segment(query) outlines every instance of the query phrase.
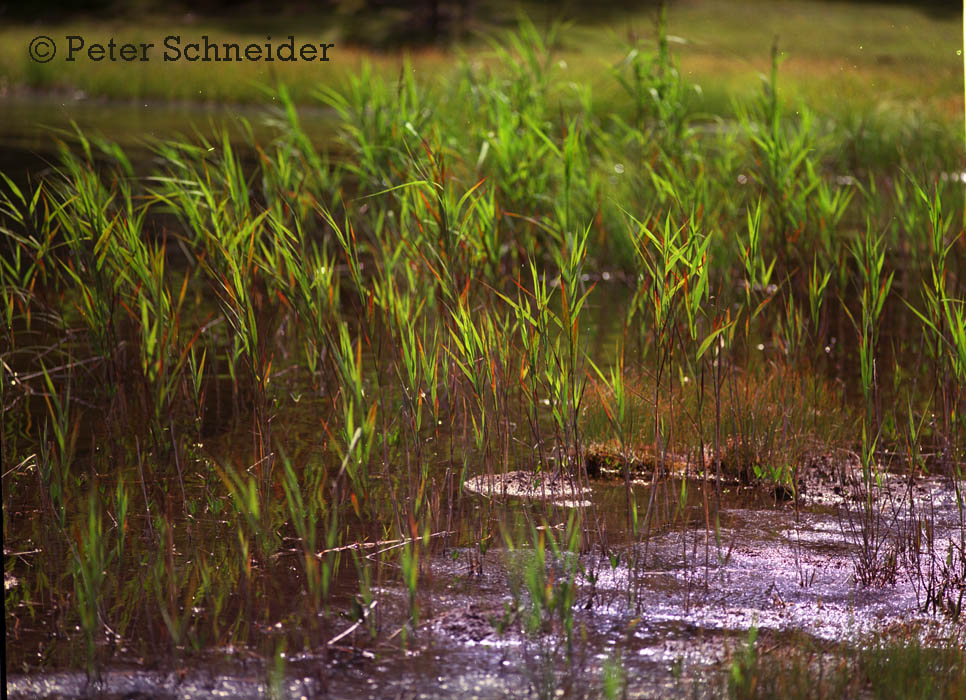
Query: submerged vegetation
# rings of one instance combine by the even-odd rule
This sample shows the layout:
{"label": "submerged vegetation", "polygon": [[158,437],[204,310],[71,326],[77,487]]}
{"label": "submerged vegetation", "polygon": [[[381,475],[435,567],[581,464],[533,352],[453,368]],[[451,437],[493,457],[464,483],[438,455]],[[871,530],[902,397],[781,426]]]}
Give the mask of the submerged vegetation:
{"label": "submerged vegetation", "polygon": [[[78,131],[65,135],[57,165],[34,182],[3,174],[0,201],[3,336],[0,352],[8,669],[25,672],[86,666],[93,676],[116,660],[187,657],[248,648],[263,657],[270,689],[282,687],[287,657],[371,654],[410,641],[426,627],[422,589],[432,583],[431,557],[466,558],[470,578],[504,565],[511,602],[492,616],[498,629],[518,628],[537,659],[529,687],[545,697],[581,678],[550,673],[559,664],[583,667],[587,644],[574,615],[578,590],[621,568],[629,638],[657,534],[697,527],[704,544],[680,544],[696,585],[708,586],[735,544],[720,537],[729,490],[752,485],[791,509],[811,504],[815,464],[829,464],[845,497],[835,504],[852,554],[856,586],[875,587],[909,575],[922,611],[962,622],[966,572],[962,471],[966,441],[966,249],[962,160],[954,124],[919,149],[872,150],[876,136],[782,99],[779,48],[759,98],[734,103],[735,119],[697,117],[662,24],[655,45],[635,41],[611,73],[619,96],[602,109],[590,87],[565,79],[554,52],[558,37],[523,21],[485,63],[466,58],[445,85],[424,87],[407,68],[392,80],[366,71],[315,96],[338,117],[338,137],[324,147],[309,140],[285,85],[275,89],[277,137],[270,142],[197,138],[153,143],[150,163],[134,162],[119,146]],[[849,693],[884,692],[883,673],[905,674],[886,647],[801,652],[789,677],[764,674],[752,640],[722,673],[730,692],[742,697],[806,677],[844,683]],[[600,473],[620,480],[621,505],[540,500],[508,509],[504,492],[483,497],[463,491],[467,479],[534,471],[533,491],[566,481],[570,493],[583,493]],[[950,485],[960,524],[940,538],[928,505],[913,498],[913,485],[929,476]],[[938,651],[906,645],[903,658],[943,667],[935,692],[962,693],[964,672],[955,639]],[[629,682],[618,645],[589,686],[618,698]],[[821,676],[826,655],[857,670]],[[395,608],[382,595],[391,584],[404,594]]]}

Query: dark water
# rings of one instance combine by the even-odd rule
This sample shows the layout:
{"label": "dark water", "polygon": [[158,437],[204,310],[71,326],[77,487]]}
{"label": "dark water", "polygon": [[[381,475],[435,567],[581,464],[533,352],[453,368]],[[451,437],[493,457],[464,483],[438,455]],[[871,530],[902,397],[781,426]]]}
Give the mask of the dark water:
{"label": "dark water", "polygon": [[[716,529],[700,523],[701,485],[692,483],[686,509],[691,513],[685,524],[656,530],[647,545],[615,542],[616,561],[593,550],[581,555],[582,571],[576,575],[573,644],[568,652],[560,627],[528,633],[509,616],[515,585],[533,552],[528,548],[496,547],[480,559],[477,549],[449,545],[428,557],[418,590],[419,625],[410,626],[408,594],[388,566],[372,586],[375,642],[362,627],[333,645],[285,656],[272,691],[283,697],[530,697],[599,695],[605,666],[619,654],[631,697],[717,695],[724,689],[722,671],[730,653],[741,646],[751,626],[800,642],[802,635],[821,641],[856,641],[882,630],[919,623],[925,630],[942,628],[940,620],[920,612],[924,594],[914,575],[901,569],[895,580],[880,586],[864,587],[855,582],[854,565],[860,542],[850,533],[841,514],[777,504],[753,490],[730,489]],[[227,646],[184,656],[179,663],[118,650],[94,686],[81,671],[10,676],[10,697],[80,697],[91,693],[108,697],[262,697],[270,690],[272,664],[242,647]],[[42,647],[46,631],[17,609],[8,611],[8,670],[14,672],[29,648]],[[953,493],[939,480],[920,483],[919,498],[930,503],[939,540],[953,536],[959,520]],[[290,605],[299,605],[298,592],[279,581],[277,593],[290,598],[273,602],[262,626],[262,641],[299,635],[287,626]],[[592,497],[607,531],[619,533],[625,495],[621,483],[597,483]],[[523,532],[527,510],[511,504],[496,508],[506,530]],[[351,584],[347,577],[333,606],[349,605]],[[353,620],[334,616],[329,635],[351,628]],[[275,566],[272,577],[296,576],[295,563]],[[463,515],[467,523],[479,516],[480,502],[470,502]],[[22,617],[20,632],[10,635],[11,616]],[[885,528],[904,527],[904,517],[888,518]],[[650,487],[635,486],[635,496],[643,503]]]}
{"label": "dark water", "polygon": [[[278,118],[269,97],[262,105],[178,102],[151,100],[114,100],[103,98],[90,98],[79,91],[61,94],[9,94],[0,96],[0,171],[19,181],[42,174],[57,158],[56,140],[60,138],[69,141],[76,127],[89,137],[103,136],[120,145],[136,163],[150,157],[149,145],[154,141],[184,137],[194,141],[198,135],[215,139],[225,129],[235,141],[244,142],[247,137],[239,121],[248,121],[258,142],[265,143],[276,133],[271,121]],[[323,108],[300,107],[304,131],[314,139],[321,140],[331,135],[331,117]]]}

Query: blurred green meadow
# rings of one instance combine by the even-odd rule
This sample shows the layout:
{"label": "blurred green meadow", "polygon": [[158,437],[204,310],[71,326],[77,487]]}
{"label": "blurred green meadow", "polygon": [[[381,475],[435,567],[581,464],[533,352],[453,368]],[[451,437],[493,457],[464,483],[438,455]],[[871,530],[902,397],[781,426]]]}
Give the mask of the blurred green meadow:
{"label": "blurred green meadow", "polygon": [[[336,5],[329,11],[223,12],[212,15],[115,13],[115,18],[75,17],[47,23],[7,21],[0,30],[0,84],[4,90],[80,90],[92,97],[181,99],[207,101],[263,101],[263,85],[283,81],[297,101],[308,100],[316,84],[337,85],[347,76],[356,75],[363,61],[370,61],[381,76],[395,79],[404,53],[409,55],[418,79],[429,83],[444,79],[455,69],[454,52],[475,61],[493,58],[486,34],[513,26],[523,11],[542,27],[554,20],[570,20],[573,24],[554,47],[556,60],[564,62],[568,79],[607,91],[606,68],[623,58],[622,44],[635,38],[653,40],[657,3],[594,10],[543,4],[513,6],[479,3],[470,17],[451,21],[431,43],[410,28],[414,21],[405,11],[345,10]],[[962,104],[961,28],[956,7],[896,3],[704,0],[671,4],[668,12],[669,34],[684,78],[703,87],[704,95],[695,102],[695,111],[722,112],[734,96],[746,96],[759,88],[759,76],[768,72],[770,48],[776,38],[784,55],[785,97],[807,99],[814,110],[847,103],[860,110],[884,103],[915,105],[958,119]],[[27,55],[29,40],[41,32],[59,41],[66,35],[80,35],[88,42],[160,42],[168,34],[196,39],[205,33],[219,42],[260,43],[270,34],[280,38],[294,33],[299,41],[335,43],[330,63],[188,63],[87,61],[35,63]]]}

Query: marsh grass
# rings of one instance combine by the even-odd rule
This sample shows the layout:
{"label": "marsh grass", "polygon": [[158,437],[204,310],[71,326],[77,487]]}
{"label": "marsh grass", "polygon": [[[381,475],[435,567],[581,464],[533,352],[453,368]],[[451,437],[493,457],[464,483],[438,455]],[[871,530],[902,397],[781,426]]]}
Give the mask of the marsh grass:
{"label": "marsh grass", "polygon": [[808,639],[788,641],[761,635],[755,629],[732,653],[727,684],[729,697],[738,698],[776,697],[803,698],[857,696],[877,698],[952,698],[961,697],[965,680],[961,640],[955,636],[927,645],[917,639],[895,639],[887,637],[864,639],[854,646],[841,649],[829,644]]}
{"label": "marsh grass", "polygon": [[[320,87],[317,97],[339,115],[338,139],[326,150],[308,139],[288,87],[275,88],[277,139],[259,143],[243,123],[244,143],[202,135],[152,144],[152,172],[138,175],[122,148],[77,132],[61,148],[59,167],[36,184],[0,183],[3,309],[4,512],[38,507],[54,516],[43,532],[48,542],[21,595],[69,641],[79,625],[89,668],[108,661],[107,636],[178,655],[230,644],[253,647],[280,661],[282,651],[363,647],[418,635],[432,556],[455,545],[470,549],[477,576],[495,542],[519,559],[510,580],[515,615],[550,666],[579,658],[573,603],[589,558],[630,562],[627,597],[633,603],[654,533],[679,528],[689,572],[698,564],[686,545],[697,493],[707,569],[725,555],[720,535],[721,485],[729,478],[796,498],[800,473],[810,455],[851,448],[861,454],[863,509],[852,514],[858,580],[874,584],[885,554],[908,551],[888,540],[875,499],[883,453],[905,451],[910,480],[935,450],[942,458],[928,464],[961,489],[966,320],[963,305],[962,187],[937,176],[934,163],[903,154],[900,174],[869,168],[845,179],[836,168],[851,133],[781,101],[776,50],[764,92],[736,104],[737,128],[712,129],[687,108],[691,92],[661,22],[655,50],[634,42],[610,76],[632,118],[601,118],[592,89],[571,86],[557,60],[563,25],[544,34],[524,20],[521,30],[495,41],[493,63],[463,59],[450,82],[430,90],[406,71],[390,79],[369,69],[340,87]],[[467,477],[524,469],[585,487],[590,443],[613,444],[624,483],[626,536],[610,537],[596,504],[563,520],[557,506],[523,508],[523,533],[506,529],[503,495],[477,503],[461,491]],[[935,545],[909,557],[932,610],[957,615],[962,606],[962,535],[944,570]],[[377,603],[386,584],[405,590],[406,621],[388,620]],[[52,574],[65,547],[71,554],[71,585]],[[646,489],[633,485],[632,456],[648,470]],[[612,668],[604,685],[617,693],[620,677]],[[558,687],[552,673],[538,684],[549,693]],[[28,538],[26,526],[14,523],[11,537]],[[284,618],[291,632],[267,632]]]}

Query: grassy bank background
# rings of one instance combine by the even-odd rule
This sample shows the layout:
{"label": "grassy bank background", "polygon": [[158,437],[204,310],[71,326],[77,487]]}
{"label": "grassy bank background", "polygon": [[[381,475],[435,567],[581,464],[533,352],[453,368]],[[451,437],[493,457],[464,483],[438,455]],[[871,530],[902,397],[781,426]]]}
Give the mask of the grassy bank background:
{"label": "grassy bank background", "polygon": [[[379,75],[396,76],[407,55],[419,80],[432,81],[455,70],[454,53],[465,52],[472,58],[486,62],[494,53],[484,36],[516,24],[517,7],[480,5],[469,20],[454,24],[444,40],[401,47],[404,38],[418,36],[409,29],[413,19],[402,9],[348,13],[337,10],[311,14],[278,12],[232,16],[199,16],[190,14],[112,19],[84,16],[60,21],[5,22],[0,25],[0,94],[22,91],[54,92],[91,97],[249,102],[265,100],[263,85],[285,82],[297,101],[307,101],[318,84],[339,85],[369,60]],[[776,37],[785,56],[783,67],[784,94],[789,100],[804,99],[815,109],[887,107],[898,110],[920,109],[954,120],[961,119],[963,98],[960,15],[943,7],[902,4],[820,2],[801,0],[761,1],[704,0],[672,3],[669,10],[669,33],[684,78],[701,86],[692,106],[697,112],[730,113],[730,99],[758,90],[760,73],[767,73],[771,46]],[[277,40],[293,33],[298,41],[335,43],[329,63],[163,63],[158,52],[150,62],[64,62],[65,35],[80,34],[88,42],[162,42],[166,35],[181,35],[184,43],[207,34],[216,42],[264,43],[266,34]],[[520,6],[539,26],[563,15],[574,22],[562,35],[555,54],[575,82],[590,85],[606,96],[605,70],[625,57],[627,43],[635,38],[654,39],[656,11],[653,7],[562,11],[536,2]],[[31,38],[46,33],[58,43],[60,53],[48,64],[33,63],[26,52]]]}

